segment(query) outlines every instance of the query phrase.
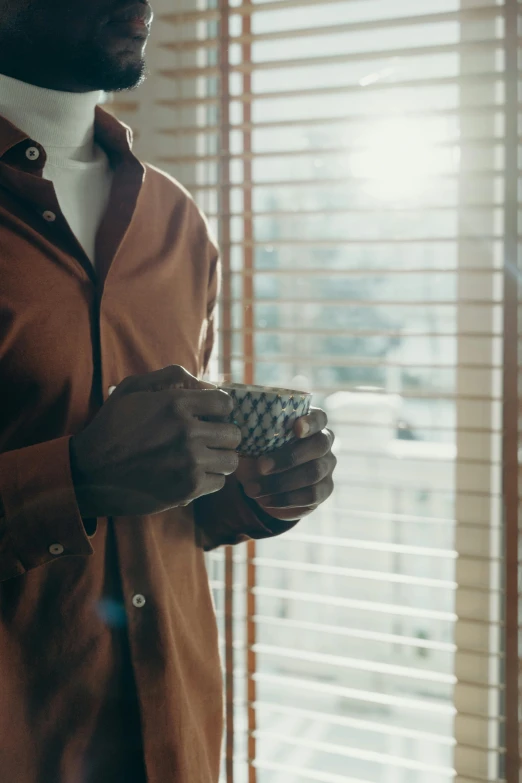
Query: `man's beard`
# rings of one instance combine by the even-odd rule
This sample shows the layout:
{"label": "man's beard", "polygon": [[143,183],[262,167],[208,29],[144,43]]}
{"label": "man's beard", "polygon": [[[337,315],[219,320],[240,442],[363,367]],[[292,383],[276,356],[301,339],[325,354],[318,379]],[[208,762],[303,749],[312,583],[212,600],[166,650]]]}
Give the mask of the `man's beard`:
{"label": "man's beard", "polygon": [[[82,47],[71,53],[67,67],[77,83],[84,85],[86,89],[114,92],[132,89],[137,87],[144,81],[146,74],[146,64],[143,57],[132,62],[123,62],[114,54],[108,54],[102,47],[95,44]],[[63,69],[63,60],[57,65]]]}
{"label": "man's beard", "polygon": [[[64,75],[86,90],[121,91],[135,88],[142,83],[146,75],[146,66],[144,58],[136,55],[133,59],[113,53],[108,53],[101,38],[97,39],[96,33],[87,41],[76,42],[72,39],[64,38],[61,33],[55,37],[53,32],[40,38],[40,31],[45,27],[47,10],[40,7],[45,0],[33,3],[33,0],[27,0],[27,4],[19,10],[18,14],[2,21],[0,29],[0,63],[25,62],[25,68],[15,68],[19,72],[30,73],[33,64],[44,62],[46,72],[58,83],[63,80]],[[66,18],[67,10],[63,10]]]}

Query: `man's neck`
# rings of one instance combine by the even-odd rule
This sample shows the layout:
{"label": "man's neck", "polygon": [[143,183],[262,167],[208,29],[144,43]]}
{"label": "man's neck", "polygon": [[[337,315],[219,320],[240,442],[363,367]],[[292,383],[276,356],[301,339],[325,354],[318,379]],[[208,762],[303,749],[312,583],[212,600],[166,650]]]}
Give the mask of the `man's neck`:
{"label": "man's neck", "polygon": [[45,89],[61,92],[80,93],[91,92],[88,88],[82,86],[71,80],[63,70],[59,73],[54,74],[48,70],[42,69],[36,72],[31,67],[31,70],[24,68],[25,57],[9,57],[7,62],[0,61],[0,74],[25,83],[31,85]]}
{"label": "man's neck", "polygon": [[94,92],[78,93],[51,90],[0,74],[0,114],[44,146],[50,146],[73,149],[92,145],[94,134],[95,106],[102,101],[103,93],[99,91]]}

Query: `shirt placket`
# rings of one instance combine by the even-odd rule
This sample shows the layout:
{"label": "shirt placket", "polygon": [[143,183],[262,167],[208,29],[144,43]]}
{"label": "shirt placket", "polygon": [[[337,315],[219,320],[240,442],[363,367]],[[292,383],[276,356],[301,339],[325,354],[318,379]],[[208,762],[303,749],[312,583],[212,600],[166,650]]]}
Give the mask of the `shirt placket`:
{"label": "shirt placket", "polygon": [[[143,181],[144,169],[130,151],[112,153],[112,162],[115,168],[109,204],[99,229],[96,244],[96,263],[94,267],[70,227],[60,207],[53,183],[42,177],[47,158],[44,147],[33,140],[27,139],[16,144],[0,161],[0,182],[15,200],[21,218],[63,252],[65,258],[79,264],[94,285],[93,310],[93,357],[98,400],[101,406],[123,378],[116,377],[113,354],[104,340],[104,313],[110,306],[110,296],[104,296],[106,279],[116,258],[119,254],[131,224]],[[113,525],[118,552],[119,575],[123,596],[130,650],[140,703],[146,705],[147,697],[144,692],[143,673],[136,661],[136,654],[142,661],[144,651],[142,647],[143,628],[155,620],[153,594],[151,581],[143,564],[143,552],[133,537],[131,528],[124,523],[128,521],[108,518],[109,524]],[[58,541],[53,541],[47,549],[54,558],[63,554],[63,545]]]}
{"label": "shirt placket", "polygon": [[71,229],[61,209],[53,183],[42,176],[47,160],[45,149],[37,142],[28,138],[14,147],[0,161],[0,181],[19,202],[21,207],[29,212],[28,218],[31,225],[78,263],[86,273],[94,285],[97,281],[97,275],[84,249]]}

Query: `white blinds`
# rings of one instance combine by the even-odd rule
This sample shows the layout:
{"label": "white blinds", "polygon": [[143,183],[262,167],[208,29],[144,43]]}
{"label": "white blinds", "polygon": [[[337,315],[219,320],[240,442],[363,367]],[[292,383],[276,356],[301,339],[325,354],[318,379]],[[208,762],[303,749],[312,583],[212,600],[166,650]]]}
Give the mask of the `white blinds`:
{"label": "white blinds", "polygon": [[327,505],[284,537],[209,556],[209,569],[223,635],[229,727],[224,781],[270,783],[472,783],[518,779],[517,721],[516,558],[516,374],[517,112],[518,3],[471,0],[279,0],[268,2],[171,2],[156,2],[157,28],[149,56],[151,77],[135,95],[115,99],[116,112],[138,131],[137,151],[178,178],[206,211],[221,241],[224,275],[220,315],[220,346],[211,372],[242,381],[311,389],[337,432],[337,490]]}

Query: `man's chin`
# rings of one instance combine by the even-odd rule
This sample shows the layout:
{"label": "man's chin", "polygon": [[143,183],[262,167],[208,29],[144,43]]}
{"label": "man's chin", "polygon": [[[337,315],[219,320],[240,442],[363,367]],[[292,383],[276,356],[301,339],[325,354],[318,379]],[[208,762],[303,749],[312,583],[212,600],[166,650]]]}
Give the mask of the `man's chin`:
{"label": "man's chin", "polygon": [[140,50],[133,47],[125,47],[115,51],[113,47],[97,45],[94,51],[83,51],[81,58],[78,51],[72,70],[75,74],[77,81],[88,89],[109,92],[115,92],[133,89],[139,86],[143,81],[146,75],[146,64],[143,51],[143,45]]}
{"label": "man's chin", "polygon": [[116,92],[135,89],[145,80],[146,70],[145,62],[143,60],[137,63],[129,63],[124,66],[120,64],[114,64],[110,68],[107,63],[95,73],[90,73],[89,80],[93,90],[102,90],[106,92]]}
{"label": "man's chin", "polygon": [[139,65],[132,68],[128,67],[125,71],[118,73],[111,74],[100,88],[107,92],[116,92],[134,89],[142,84],[146,75],[146,68],[143,60]]}

